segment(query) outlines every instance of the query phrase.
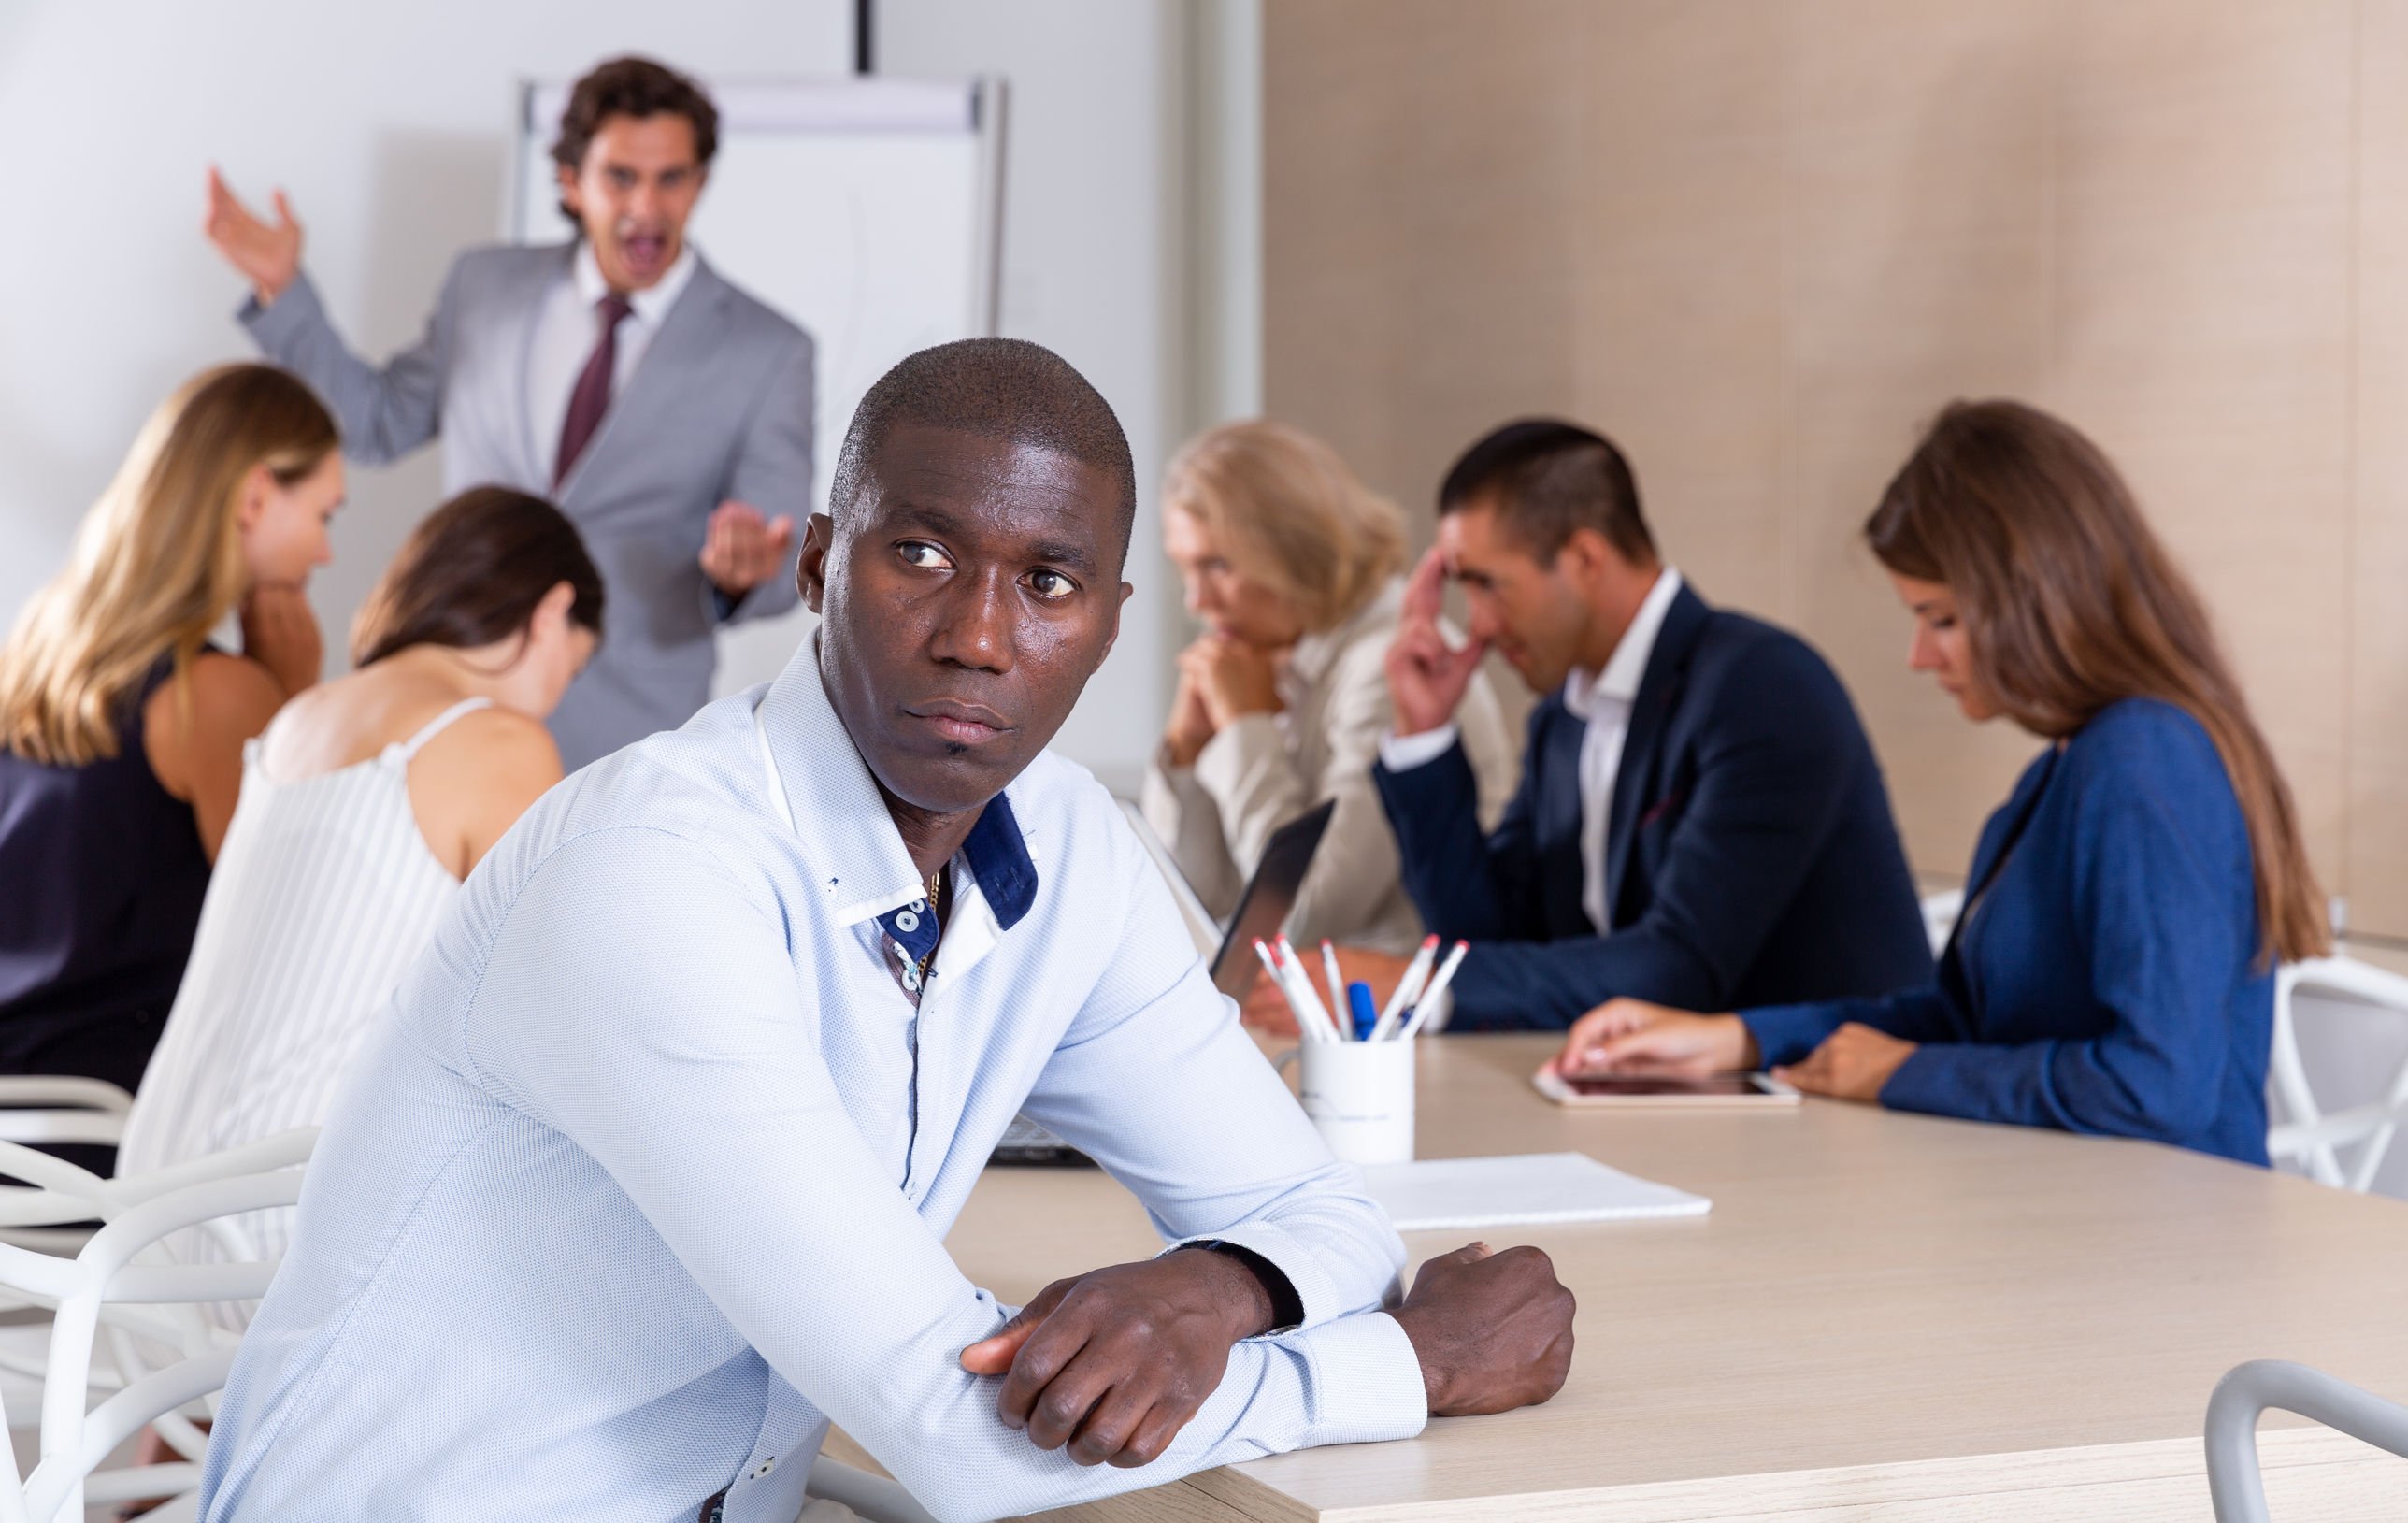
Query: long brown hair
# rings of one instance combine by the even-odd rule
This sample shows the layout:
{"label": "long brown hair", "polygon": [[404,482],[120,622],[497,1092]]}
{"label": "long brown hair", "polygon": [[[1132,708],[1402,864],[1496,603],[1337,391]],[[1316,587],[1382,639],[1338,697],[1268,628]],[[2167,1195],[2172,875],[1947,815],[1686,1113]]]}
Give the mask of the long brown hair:
{"label": "long brown hair", "polygon": [[431,645],[473,651],[526,630],[545,595],[563,582],[573,588],[569,620],[598,636],[602,631],[604,594],[601,579],[573,524],[550,502],[512,489],[488,485],[464,492],[440,506],[419,524],[355,615],[352,635],[352,664],[362,668],[410,646]]}
{"label": "long brown hair", "polygon": [[2262,954],[2295,959],[2322,955],[2330,945],[2328,913],[2302,843],[2294,801],[2220,649],[2202,602],[2143,520],[2133,496],[2103,452],[2072,426],[2032,407],[2003,400],[1951,404],[1888,486],[1863,531],[1876,558],[1897,575],[1947,585],[1965,625],[1973,670],[2010,718],[2039,736],[2062,740],[2119,699],[2146,696],[2176,705],[2200,723],[2215,745],[2242,809],[2251,844]]}
{"label": "long brown hair", "polygon": [[30,600],[0,653],[0,747],[40,763],[78,766],[118,754],[122,705],[163,655],[172,654],[179,675],[243,595],[248,580],[237,520],[244,483],[262,466],[289,489],[319,468],[340,443],[334,420],[302,381],[270,366],[239,363],[205,371],[179,387],[148,419],[109,485],[84,517],[67,567]]}

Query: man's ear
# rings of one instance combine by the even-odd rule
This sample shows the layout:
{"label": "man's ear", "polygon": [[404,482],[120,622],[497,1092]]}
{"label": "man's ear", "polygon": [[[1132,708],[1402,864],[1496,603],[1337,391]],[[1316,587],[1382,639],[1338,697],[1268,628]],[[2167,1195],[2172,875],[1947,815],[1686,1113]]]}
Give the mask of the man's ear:
{"label": "man's ear", "polygon": [[1612,564],[1623,559],[1601,531],[1584,525],[1572,530],[1557,553],[1556,567],[1583,588],[1594,587]]}
{"label": "man's ear", "polygon": [[577,172],[572,166],[555,164],[555,184],[559,201],[581,221],[582,213],[581,202],[577,191]]}
{"label": "man's ear", "polygon": [[1135,589],[1131,583],[1123,581],[1119,587],[1119,596],[1112,606],[1110,616],[1110,625],[1094,666],[1088,670],[1091,677],[1108,658],[1120,632],[1124,607]]}
{"label": "man's ear", "polygon": [[796,583],[799,595],[813,614],[821,614],[825,583],[826,560],[833,547],[834,526],[831,517],[824,513],[814,513],[809,519],[797,562]]}

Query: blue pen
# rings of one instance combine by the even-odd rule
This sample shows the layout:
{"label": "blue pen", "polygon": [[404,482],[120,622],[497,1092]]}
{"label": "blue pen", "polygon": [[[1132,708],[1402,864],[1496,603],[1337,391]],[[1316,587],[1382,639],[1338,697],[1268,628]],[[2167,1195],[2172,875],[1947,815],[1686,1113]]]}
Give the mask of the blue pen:
{"label": "blue pen", "polygon": [[1370,987],[1366,982],[1356,981],[1347,985],[1348,1002],[1352,1019],[1354,1041],[1368,1042],[1378,1023],[1378,1013]]}

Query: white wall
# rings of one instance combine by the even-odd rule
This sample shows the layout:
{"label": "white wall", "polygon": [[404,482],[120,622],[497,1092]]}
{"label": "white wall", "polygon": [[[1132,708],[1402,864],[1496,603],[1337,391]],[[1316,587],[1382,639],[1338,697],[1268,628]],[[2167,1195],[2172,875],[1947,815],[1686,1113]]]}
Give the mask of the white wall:
{"label": "white wall", "polygon": [[1115,408],[1130,438],[1140,481],[1140,512],[1125,575],[1137,589],[1124,614],[1121,639],[1055,743],[1119,790],[1132,791],[1167,712],[1175,587],[1168,584],[1154,510],[1154,484],[1188,424],[1185,269],[1182,262],[1185,208],[1184,6],[1171,0],[880,0],[873,34],[878,72],[896,75],[1003,74],[1011,85],[1005,186],[1001,332],[1049,345],[1081,369]]}
{"label": "white wall", "polygon": [[[30,149],[15,166],[19,231],[0,248],[0,624],[60,564],[75,524],[151,405],[187,373],[251,352],[231,316],[243,290],[199,235],[204,171],[215,161],[248,199],[283,185],[308,229],[307,262],[344,332],[366,352],[389,352],[418,331],[454,250],[496,237],[502,223],[514,80],[573,74],[603,55],[640,50],[707,76],[844,73],[852,67],[851,0],[696,0],[672,8],[631,0],[432,0],[398,10],[283,0],[9,1],[0,5],[0,133]],[[1157,735],[1183,621],[1160,553],[1152,492],[1166,456],[1192,427],[1254,405],[1259,372],[1253,56],[1257,0],[880,0],[874,38],[882,74],[1003,74],[1011,84],[1001,328],[1062,352],[1113,402],[1132,438],[1142,498],[1122,641],[1056,744],[1117,787],[1131,787]],[[312,587],[337,666],[351,610],[439,488],[433,448],[388,470],[353,472],[352,507],[337,522],[335,564]]]}
{"label": "white wall", "polygon": [[[206,165],[216,161],[247,199],[283,185],[307,230],[305,259],[345,334],[369,352],[385,352],[417,333],[455,250],[498,237],[516,79],[573,74],[604,56],[639,50],[705,74],[845,73],[852,67],[852,7],[847,0],[692,0],[673,7],[638,0],[429,0],[396,8],[280,0],[12,1],[0,7],[0,136],[18,143],[16,233],[0,245],[0,621],[59,566],[75,525],[150,408],[187,373],[251,352],[231,316],[244,291],[200,235]],[[351,610],[439,488],[433,448],[394,468],[353,473],[352,504],[336,524],[336,562],[312,589],[337,663]]]}

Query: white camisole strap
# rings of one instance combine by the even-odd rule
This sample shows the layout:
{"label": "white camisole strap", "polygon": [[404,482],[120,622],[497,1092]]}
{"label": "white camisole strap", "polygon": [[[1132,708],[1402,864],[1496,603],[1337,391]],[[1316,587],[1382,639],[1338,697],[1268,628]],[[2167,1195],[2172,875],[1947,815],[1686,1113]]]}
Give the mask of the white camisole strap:
{"label": "white camisole strap", "polygon": [[459,718],[469,712],[493,706],[493,699],[480,696],[475,696],[461,700],[446,709],[398,747],[399,760],[406,764],[434,737]]}

